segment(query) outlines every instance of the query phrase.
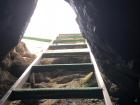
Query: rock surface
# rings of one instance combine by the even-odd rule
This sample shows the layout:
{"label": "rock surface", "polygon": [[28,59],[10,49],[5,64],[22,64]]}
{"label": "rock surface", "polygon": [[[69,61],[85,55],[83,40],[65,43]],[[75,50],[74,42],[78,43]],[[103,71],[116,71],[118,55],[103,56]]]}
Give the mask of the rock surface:
{"label": "rock surface", "polygon": [[[140,100],[137,99],[139,94],[138,85],[140,71],[139,70],[139,56],[140,52],[139,39],[139,1],[137,0],[108,0],[67,0],[76,12],[77,16],[77,21],[79,25],[81,31],[90,44],[93,52],[94,53],[99,65],[100,65],[100,69],[107,79],[107,87],[112,91],[118,91],[110,94],[120,98],[120,102],[124,105],[130,105],[132,102],[134,105],[134,100]],[[36,5],[37,0],[0,0],[0,65],[2,60],[9,52],[10,50],[16,46],[21,38],[24,31],[29,21],[34,9]],[[117,90],[112,88],[117,86]]]}
{"label": "rock surface", "polygon": [[[27,25],[33,12],[37,2],[37,0],[0,0],[0,99],[4,94],[11,86],[16,80],[19,76],[31,62],[34,59],[30,60],[28,58],[26,55],[27,59],[26,58],[22,56],[21,52],[26,52],[28,51],[24,49],[25,47],[24,45],[22,46],[23,50],[16,48],[20,48],[22,47],[18,47],[22,44],[18,44],[20,41]],[[15,75],[16,77],[12,76]],[[17,47],[16,47],[17,45],[19,46]],[[18,51],[21,50],[20,52]],[[30,62],[25,62],[28,61]],[[23,51],[24,50],[26,51]]]}
{"label": "rock surface", "polygon": [[22,37],[23,34],[28,23],[33,12],[37,2],[37,0],[5,0],[0,0],[0,61],[8,54],[10,50],[16,46]]}
{"label": "rock surface", "polygon": [[[138,46],[139,40],[139,15],[138,17],[139,6],[137,1],[123,0],[118,0],[114,1],[110,0],[105,1],[103,0],[66,0],[71,6],[73,8],[77,15],[77,21],[79,25],[81,31],[84,36],[88,41],[90,45],[98,63],[100,67],[101,72],[105,75],[107,81],[106,81],[108,89],[112,91],[111,94],[117,97],[119,97],[120,104],[125,105],[130,105],[130,103],[137,104],[133,101],[136,99],[140,96],[139,94],[139,90],[138,83],[140,76],[139,66],[140,62],[139,63],[140,46]],[[112,89],[115,85],[116,89]]]}
{"label": "rock surface", "polygon": [[30,64],[36,57],[35,55],[30,53],[26,47],[26,45],[22,42],[21,42],[11,51],[10,52],[6,57],[6,58],[2,60],[0,68],[0,99],[5,93],[13,84],[20,76]]}

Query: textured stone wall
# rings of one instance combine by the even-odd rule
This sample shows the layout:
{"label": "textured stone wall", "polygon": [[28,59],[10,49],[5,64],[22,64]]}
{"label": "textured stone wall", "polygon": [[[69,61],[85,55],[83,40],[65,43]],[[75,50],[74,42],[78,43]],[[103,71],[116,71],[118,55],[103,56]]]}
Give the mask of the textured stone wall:
{"label": "textured stone wall", "polygon": [[104,74],[108,89],[110,92],[110,94],[114,96],[119,98],[119,102],[123,105],[129,104],[134,101],[137,96],[138,98],[138,91],[139,65],[139,57],[140,51],[139,53],[140,46],[138,46],[139,40],[139,34],[138,13],[139,7],[137,2],[136,1],[124,0],[66,0],[72,7],[75,11],[77,15],[77,21],[79,25],[81,31],[90,44],[93,52],[94,53],[99,66],[102,73]]}
{"label": "textured stone wall", "polygon": [[[139,67],[140,62],[139,61],[140,48],[139,43],[139,9],[139,5],[138,0],[98,0],[67,0],[72,7],[75,11],[77,15],[77,21],[79,25],[81,31],[90,44],[93,52],[100,67],[101,72],[104,74],[108,89],[113,96],[119,97],[120,101],[123,105],[131,104],[131,102],[137,98],[139,93],[138,90],[138,79],[140,74]],[[21,38],[24,31],[29,21],[35,7],[37,0],[0,0],[0,61],[6,56],[11,49],[15,47]]]}
{"label": "textured stone wall", "polygon": [[33,12],[37,2],[37,0],[0,0],[0,61],[7,55],[10,50],[16,46],[21,38],[26,27],[28,23]]}
{"label": "textured stone wall", "polygon": [[10,51],[8,55],[2,60],[0,67],[0,100],[3,96],[10,88],[14,83],[21,75],[32,62],[36,57],[37,56],[31,53],[30,52],[27,48],[24,42],[20,42],[14,49]]}

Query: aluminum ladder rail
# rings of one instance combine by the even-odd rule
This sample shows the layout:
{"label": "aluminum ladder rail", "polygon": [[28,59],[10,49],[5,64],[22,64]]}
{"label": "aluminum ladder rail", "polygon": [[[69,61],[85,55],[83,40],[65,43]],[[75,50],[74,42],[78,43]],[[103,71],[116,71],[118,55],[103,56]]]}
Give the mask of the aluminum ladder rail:
{"label": "aluminum ladder rail", "polygon": [[[109,95],[103,80],[97,64],[95,58],[91,52],[90,48],[88,44],[84,38],[79,34],[61,34],[55,39],[57,40],[52,41],[52,44],[51,44],[46,52],[39,55],[35,60],[25,71],[21,76],[15,83],[11,88],[0,101],[0,105],[8,105],[11,101],[16,100],[23,100],[28,99],[26,100],[35,99],[55,99],[82,98],[86,98],[88,99],[93,98],[104,99],[104,103],[107,105],[112,105],[112,103]],[[34,77],[34,73],[42,73],[46,71],[54,71],[54,73],[56,69],[62,69],[69,70],[73,71],[78,70],[92,69],[95,73],[96,78],[98,85],[98,87],[94,87],[68,88],[40,88],[24,89],[22,88],[26,81],[30,79],[28,78],[32,78],[32,82],[35,83]],[[65,57],[77,57],[77,56],[81,57],[85,56],[89,57],[91,62],[85,63],[81,63],[61,64],[55,64],[39,65],[40,60],[43,58],[60,57],[58,58]]]}

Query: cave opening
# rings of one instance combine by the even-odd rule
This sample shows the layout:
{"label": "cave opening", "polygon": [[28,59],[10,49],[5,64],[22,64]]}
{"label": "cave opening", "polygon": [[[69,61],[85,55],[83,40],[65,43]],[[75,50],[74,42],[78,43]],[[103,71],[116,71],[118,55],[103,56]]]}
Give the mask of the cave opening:
{"label": "cave opening", "polygon": [[[25,42],[27,46],[32,52],[36,53],[41,50],[45,48],[49,42],[59,34],[79,33],[80,33],[80,31],[75,19],[76,19],[76,15],[75,13],[67,2],[63,0],[38,0],[38,2],[35,10],[28,25],[26,30],[24,34],[23,42]],[[39,39],[42,39],[43,41],[40,40],[40,42]],[[37,40],[39,41],[35,41],[36,40]]]}

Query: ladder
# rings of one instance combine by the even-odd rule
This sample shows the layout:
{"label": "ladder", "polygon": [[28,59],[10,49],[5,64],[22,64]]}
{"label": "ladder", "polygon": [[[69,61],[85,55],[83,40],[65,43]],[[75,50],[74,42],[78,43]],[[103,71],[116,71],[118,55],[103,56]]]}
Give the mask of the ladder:
{"label": "ladder", "polygon": [[[38,56],[33,62],[25,71],[9,90],[0,101],[0,105],[9,105],[12,101],[16,100],[20,100],[45,99],[77,99],[81,98],[88,99],[94,99],[92,98],[100,99],[104,100],[105,105],[112,105],[112,103],[109,95],[103,80],[97,64],[94,56],[91,52],[91,50],[86,40],[86,39],[83,38],[81,34],[59,34],[56,39],[51,42],[46,51],[45,51],[39,55]],[[85,70],[90,70],[94,72],[96,80],[97,80],[97,86],[93,87],[88,87],[68,88],[23,88],[24,84],[28,81],[32,85],[36,84],[35,73],[39,73],[52,72],[56,73],[56,70],[63,70],[61,69],[68,71],[73,71],[75,72],[79,70],[85,72]],[[40,63],[41,59],[46,58],[44,59],[55,58],[60,58],[60,59],[64,58],[68,58],[72,59],[77,57],[82,58],[84,57],[89,59],[84,62],[76,61],[78,62],[73,62],[71,61],[64,63],[59,62],[59,63],[40,65]]]}

